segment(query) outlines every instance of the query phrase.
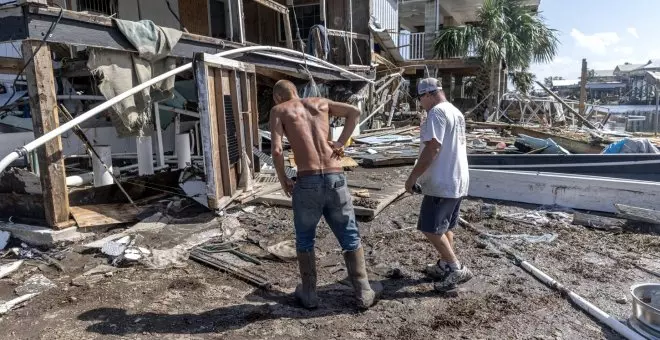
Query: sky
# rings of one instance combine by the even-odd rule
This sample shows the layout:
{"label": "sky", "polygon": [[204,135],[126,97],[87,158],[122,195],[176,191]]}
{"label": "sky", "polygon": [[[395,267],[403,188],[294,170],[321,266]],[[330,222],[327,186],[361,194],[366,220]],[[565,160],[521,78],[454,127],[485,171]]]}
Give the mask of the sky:
{"label": "sky", "polygon": [[650,59],[660,59],[660,44],[657,39],[657,29],[660,18],[660,0],[541,0],[539,11],[549,27],[558,30],[560,44],[557,55],[551,63],[533,65],[530,71],[536,74],[536,79],[541,81],[547,76],[560,76],[566,79],[574,79],[579,77],[581,69],[581,60],[586,57],[589,69],[601,70],[614,69],[617,65],[627,62],[635,64],[645,63]]}

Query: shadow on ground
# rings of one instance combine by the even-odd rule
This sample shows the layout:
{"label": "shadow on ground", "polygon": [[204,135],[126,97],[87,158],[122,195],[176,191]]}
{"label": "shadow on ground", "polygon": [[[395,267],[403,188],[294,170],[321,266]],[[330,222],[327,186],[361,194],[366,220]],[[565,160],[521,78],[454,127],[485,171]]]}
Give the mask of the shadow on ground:
{"label": "shadow on ground", "polygon": [[[360,311],[356,309],[351,288],[338,283],[334,283],[317,288],[321,302],[318,309],[310,311],[302,308],[291,294],[287,294],[280,291],[273,291],[255,290],[246,297],[247,303],[222,307],[200,313],[167,314],[159,313],[145,313],[129,314],[125,309],[117,308],[101,308],[90,310],[79,315],[78,320],[98,322],[87,327],[87,331],[105,335],[122,335],[140,333],[147,333],[196,334],[222,332],[239,329],[258,321],[283,318],[290,319],[310,319],[343,314],[359,314]],[[419,298],[433,296],[442,298],[448,295],[440,295],[431,289],[420,289],[420,292],[399,292],[402,288],[421,285],[429,281],[404,278],[400,279],[388,279],[380,281],[384,288],[383,293],[378,301],[401,299],[411,297]]]}

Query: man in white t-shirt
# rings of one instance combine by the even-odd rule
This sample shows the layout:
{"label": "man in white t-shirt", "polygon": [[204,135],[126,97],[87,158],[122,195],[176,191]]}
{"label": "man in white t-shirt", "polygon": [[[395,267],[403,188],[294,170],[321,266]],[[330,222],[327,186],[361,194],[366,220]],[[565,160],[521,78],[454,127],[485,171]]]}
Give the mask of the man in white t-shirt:
{"label": "man in white t-shirt", "polygon": [[420,155],[405,185],[408,192],[412,193],[417,185],[424,197],[421,205],[417,229],[421,230],[438,251],[440,258],[436,264],[427,268],[427,274],[437,281],[434,286],[437,291],[447,291],[471,279],[473,275],[468,268],[459,262],[453,250],[453,229],[458,223],[461,199],[468,194],[469,172],[467,159],[464,116],[456,107],[447,101],[442,88],[434,77],[419,80],[417,88],[418,96],[422,106],[428,113],[420,128]]}

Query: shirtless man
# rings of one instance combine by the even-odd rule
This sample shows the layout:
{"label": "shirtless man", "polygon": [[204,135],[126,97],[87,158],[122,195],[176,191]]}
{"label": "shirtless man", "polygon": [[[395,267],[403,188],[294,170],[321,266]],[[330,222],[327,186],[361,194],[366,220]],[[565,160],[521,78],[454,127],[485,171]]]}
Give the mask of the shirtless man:
{"label": "shirtless man", "polygon": [[[300,99],[293,83],[282,79],[275,84],[272,97],[277,105],[270,111],[270,126],[272,137],[272,155],[276,171],[284,192],[292,198],[297,255],[302,282],[296,289],[295,294],[305,308],[318,308],[318,298],[316,292],[315,238],[317,225],[323,215],[341,246],[349,277],[354,289],[358,307],[366,309],[374,304],[375,294],[368,281],[363,250],[353,208],[352,201],[340,163],[343,147],[354,130],[359,119],[360,111],[355,107],[322,98],[310,98]],[[285,176],[282,139],[286,135],[296,157],[296,163],[298,168],[296,182]],[[336,143],[328,141],[330,115],[345,118],[345,126]]]}

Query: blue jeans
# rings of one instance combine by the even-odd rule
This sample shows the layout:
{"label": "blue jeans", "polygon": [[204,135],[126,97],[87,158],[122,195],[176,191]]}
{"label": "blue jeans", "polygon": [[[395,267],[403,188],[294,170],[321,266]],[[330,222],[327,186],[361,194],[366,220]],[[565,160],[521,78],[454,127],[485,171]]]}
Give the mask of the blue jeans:
{"label": "blue jeans", "polygon": [[302,252],[307,252],[314,249],[316,229],[321,217],[324,216],[341,247],[345,251],[354,251],[360,247],[360,239],[359,232],[352,203],[352,199],[348,189],[344,173],[332,173],[328,174],[312,175],[298,178],[294,186],[292,197],[292,204],[294,216],[294,223],[296,238],[296,250]]}

